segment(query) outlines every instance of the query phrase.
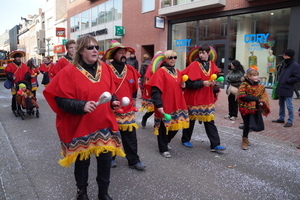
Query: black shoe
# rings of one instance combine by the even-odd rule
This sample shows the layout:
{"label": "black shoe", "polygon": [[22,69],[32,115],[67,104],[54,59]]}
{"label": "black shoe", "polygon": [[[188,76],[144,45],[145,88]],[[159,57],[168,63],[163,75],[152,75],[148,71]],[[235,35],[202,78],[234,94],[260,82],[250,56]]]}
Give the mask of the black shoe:
{"label": "black shoe", "polygon": [[279,119],[275,120],[272,120],[273,123],[284,123],[284,120],[280,120]]}
{"label": "black shoe", "polygon": [[98,198],[98,200],[113,200],[108,194],[104,194],[100,195],[99,193]]}
{"label": "black shoe", "polygon": [[134,165],[129,166],[129,168],[140,170],[143,170],[147,167],[143,164],[141,163],[137,163]]}
{"label": "black shoe", "polygon": [[86,189],[78,189],[77,192],[76,199],[79,200],[89,200]]}
{"label": "black shoe", "polygon": [[292,127],[292,123],[287,122],[284,126],[285,127]]}
{"label": "black shoe", "polygon": [[17,114],[16,110],[14,110],[12,111],[15,116],[15,117],[19,117],[18,112]]}

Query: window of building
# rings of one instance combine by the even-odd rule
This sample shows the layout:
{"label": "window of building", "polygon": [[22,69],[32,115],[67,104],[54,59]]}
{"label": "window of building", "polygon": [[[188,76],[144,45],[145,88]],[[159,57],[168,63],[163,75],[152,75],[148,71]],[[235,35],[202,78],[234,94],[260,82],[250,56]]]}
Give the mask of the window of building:
{"label": "window of building", "polygon": [[114,11],[115,11],[114,15],[114,19],[117,20],[122,19],[122,0],[114,0]]}
{"label": "window of building", "polygon": [[98,6],[98,24],[100,24],[105,23],[107,18],[106,16],[105,7],[105,3],[101,4]]}
{"label": "window of building", "polygon": [[155,0],[142,0],[142,13],[143,13],[155,10]]}
{"label": "window of building", "polygon": [[111,0],[109,2],[108,0],[105,4],[106,14],[107,18],[107,22],[115,20],[114,19],[114,12],[113,1]]}
{"label": "window of building", "polygon": [[81,13],[81,30],[83,30],[87,28],[89,28],[89,11],[91,10],[88,10]]}
{"label": "window of building", "polygon": [[99,7],[95,6],[97,7],[93,7],[91,10],[91,26],[96,26],[98,24],[97,21],[98,9],[97,8]]}
{"label": "window of building", "polygon": [[70,18],[70,32],[75,32],[79,30],[79,15],[77,15],[75,16]]}

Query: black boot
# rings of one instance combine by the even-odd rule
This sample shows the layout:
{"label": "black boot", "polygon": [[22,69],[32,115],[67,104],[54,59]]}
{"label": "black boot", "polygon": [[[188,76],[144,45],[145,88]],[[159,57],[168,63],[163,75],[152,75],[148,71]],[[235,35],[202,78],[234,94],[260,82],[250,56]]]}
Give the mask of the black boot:
{"label": "black boot", "polygon": [[107,189],[103,190],[99,190],[98,199],[99,200],[112,200],[112,199],[107,193]]}
{"label": "black boot", "polygon": [[77,192],[76,199],[79,200],[89,200],[87,193],[87,190],[85,189],[78,189]]}
{"label": "black boot", "polygon": [[145,114],[142,118],[141,124],[143,128],[144,127],[146,126],[147,119],[155,112],[149,112],[145,113]]}

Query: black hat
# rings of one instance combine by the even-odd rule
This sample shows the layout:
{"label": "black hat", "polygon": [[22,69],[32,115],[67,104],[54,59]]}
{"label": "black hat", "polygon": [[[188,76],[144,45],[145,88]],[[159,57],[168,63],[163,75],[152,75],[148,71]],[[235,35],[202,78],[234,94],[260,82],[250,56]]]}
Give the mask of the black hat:
{"label": "black hat", "polygon": [[291,49],[289,49],[285,51],[284,54],[292,58],[294,57],[295,53],[295,51]]}

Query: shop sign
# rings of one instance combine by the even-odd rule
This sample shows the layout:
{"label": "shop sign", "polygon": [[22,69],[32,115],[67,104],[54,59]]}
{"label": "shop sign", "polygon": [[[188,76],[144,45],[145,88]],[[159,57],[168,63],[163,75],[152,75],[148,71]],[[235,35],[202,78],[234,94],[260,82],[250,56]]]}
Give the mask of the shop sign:
{"label": "shop sign", "polygon": [[164,29],[164,25],[165,19],[164,17],[155,16],[154,23],[155,28],[157,28]]}
{"label": "shop sign", "polygon": [[77,36],[80,37],[84,35],[89,35],[96,36],[106,34],[108,33],[108,29],[106,28],[104,29],[103,29],[91,32],[81,35]]}
{"label": "shop sign", "polygon": [[125,32],[125,30],[123,26],[115,26],[115,36],[124,36]]}
{"label": "shop sign", "polygon": [[61,53],[65,52],[65,49],[63,45],[58,45],[54,46],[54,50],[53,48],[54,53]]}
{"label": "shop sign", "polygon": [[65,28],[60,28],[56,27],[56,36],[59,37],[65,37]]}
{"label": "shop sign", "polygon": [[68,40],[69,39],[62,39],[62,45],[65,46]]}
{"label": "shop sign", "polygon": [[244,41],[246,44],[249,43],[267,43],[267,38],[268,40],[269,33],[265,34],[249,34],[244,36]]}
{"label": "shop sign", "polygon": [[191,40],[193,39],[182,39],[180,40],[175,40],[175,45],[177,48],[178,46],[180,50],[178,51],[181,52],[187,52],[187,49],[185,49],[191,45]]}

